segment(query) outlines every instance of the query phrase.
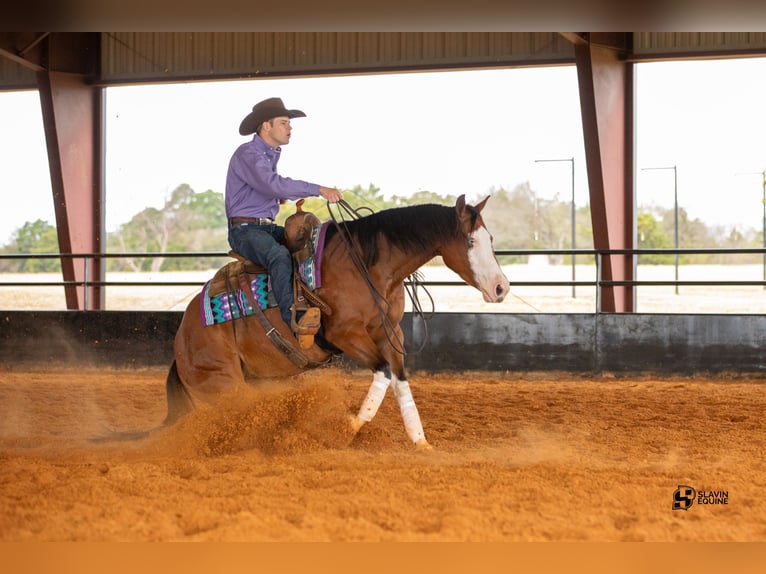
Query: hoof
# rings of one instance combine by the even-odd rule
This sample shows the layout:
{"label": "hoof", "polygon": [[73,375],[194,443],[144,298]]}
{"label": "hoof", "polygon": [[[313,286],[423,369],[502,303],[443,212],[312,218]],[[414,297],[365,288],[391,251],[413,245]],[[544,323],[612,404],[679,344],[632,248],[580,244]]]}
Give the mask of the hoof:
{"label": "hoof", "polygon": [[417,451],[428,451],[433,450],[433,447],[425,440],[427,439],[420,439],[414,443]]}
{"label": "hoof", "polygon": [[354,433],[357,433],[365,423],[365,421],[361,420],[358,416],[352,415],[348,415],[348,421]]}

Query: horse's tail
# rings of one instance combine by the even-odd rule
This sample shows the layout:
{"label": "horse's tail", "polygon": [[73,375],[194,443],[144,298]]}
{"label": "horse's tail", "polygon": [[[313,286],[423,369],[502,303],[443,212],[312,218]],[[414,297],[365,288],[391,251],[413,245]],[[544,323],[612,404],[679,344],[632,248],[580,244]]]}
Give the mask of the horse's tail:
{"label": "horse's tail", "polygon": [[162,424],[165,426],[173,424],[182,416],[194,410],[194,405],[191,396],[183,384],[178,373],[176,360],[174,360],[170,368],[166,381],[167,410],[167,415]]}
{"label": "horse's tail", "polygon": [[144,431],[119,431],[87,439],[91,442],[131,441],[144,439],[161,428],[171,425],[181,417],[194,409],[192,399],[180,379],[175,361],[173,361],[166,379],[167,413],[166,417],[158,427]]}

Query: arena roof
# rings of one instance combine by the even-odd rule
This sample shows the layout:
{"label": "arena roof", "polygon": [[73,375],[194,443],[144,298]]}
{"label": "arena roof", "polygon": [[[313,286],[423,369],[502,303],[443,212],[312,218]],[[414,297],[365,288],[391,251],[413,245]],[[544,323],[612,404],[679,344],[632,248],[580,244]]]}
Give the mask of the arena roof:
{"label": "arena roof", "polygon": [[640,61],[759,56],[766,56],[766,32],[596,32],[592,33],[544,32],[310,32],[0,32],[0,90],[37,89],[36,71],[75,73],[84,76],[87,83],[102,86],[126,84],[343,74],[445,69],[563,65],[575,63],[574,47],[579,41],[614,46],[624,61]]}

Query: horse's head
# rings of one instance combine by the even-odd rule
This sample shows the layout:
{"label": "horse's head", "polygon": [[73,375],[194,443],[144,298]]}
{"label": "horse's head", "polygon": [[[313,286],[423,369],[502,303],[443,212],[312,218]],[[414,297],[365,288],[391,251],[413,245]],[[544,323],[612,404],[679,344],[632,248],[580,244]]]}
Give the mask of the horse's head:
{"label": "horse's head", "polygon": [[446,265],[459,275],[467,283],[481,291],[485,302],[502,302],[509,291],[509,281],[502,271],[495,255],[492,236],[487,229],[481,216],[481,212],[487,203],[489,196],[475,206],[465,204],[465,196],[461,195],[455,204],[458,226],[458,240],[456,244],[442,250],[441,255]]}

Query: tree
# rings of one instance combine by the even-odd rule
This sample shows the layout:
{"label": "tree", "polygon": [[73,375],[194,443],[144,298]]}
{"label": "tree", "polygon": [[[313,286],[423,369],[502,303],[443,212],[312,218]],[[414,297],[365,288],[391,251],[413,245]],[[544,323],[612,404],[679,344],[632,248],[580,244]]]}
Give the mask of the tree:
{"label": "tree", "polygon": [[[228,251],[226,220],[223,195],[209,190],[198,195],[188,184],[182,184],[173,191],[161,210],[154,208],[144,209],[108,237],[108,249],[112,252],[172,252],[195,251]],[[193,269],[205,269],[222,265],[225,259],[217,258],[200,261],[185,258],[137,257],[129,259],[110,259],[109,269],[114,270],[126,269],[136,271],[159,271]]]}
{"label": "tree", "polygon": [[[490,199],[485,210],[482,215],[487,226],[493,235],[496,250],[540,248],[547,247],[541,243],[540,224],[540,202],[527,181],[518,185],[510,192],[502,188],[490,190]],[[506,263],[516,263],[527,260],[527,256],[514,256],[502,262]]]}
{"label": "tree", "polygon": [[[59,253],[57,230],[47,221],[38,219],[33,222],[27,222],[15,232],[12,241],[15,246],[15,253]],[[16,268],[17,272],[57,272],[61,270],[61,264],[59,259],[49,259],[30,259],[20,260]]]}
{"label": "tree", "polygon": [[[114,232],[107,235],[107,251],[111,253],[128,252],[225,252],[229,251],[223,194],[209,190],[198,194],[187,184],[180,184],[170,195],[161,209],[147,207]],[[493,236],[496,250],[531,249],[566,249],[571,247],[571,203],[557,198],[541,199],[526,181],[509,191],[502,187],[489,189],[490,201],[482,215]],[[698,219],[690,219],[685,209],[678,210],[678,229],[680,248],[761,247],[763,240],[760,232],[749,228],[709,227]],[[344,200],[363,215],[389,208],[428,203],[454,205],[456,197],[423,190],[408,197],[393,196],[387,200],[376,185],[370,184],[366,187],[358,185],[343,191]],[[637,216],[638,248],[672,248],[675,243],[675,210],[652,206],[639,208]],[[207,257],[199,259],[167,257],[136,257],[128,259],[112,258],[107,260],[107,270],[155,271],[206,269],[218,268],[228,260],[224,257]],[[57,228],[40,219],[25,224],[15,232],[10,243],[0,249],[0,253],[58,253]],[[34,259],[0,260],[0,271],[60,271],[60,259]],[[761,260],[760,255],[710,254],[679,257],[681,263],[755,263]],[[576,208],[576,248],[593,248],[590,206]],[[330,218],[326,201],[319,196],[305,200],[304,210],[313,212],[323,221]],[[671,264],[673,254],[640,255],[640,264]],[[295,211],[295,201],[283,204],[276,219],[279,224]],[[527,256],[514,256],[503,259],[503,263],[524,262]],[[485,193],[465,198],[474,204],[486,197]],[[335,206],[332,213],[339,218],[341,211]]]}
{"label": "tree", "polygon": [[[167,252],[182,252],[229,251],[227,236],[228,232],[223,194],[209,190],[197,194],[190,188],[182,190],[175,202],[171,204],[174,216],[174,230],[167,248]],[[162,271],[177,270],[202,269],[221,266],[225,260],[218,258],[198,260],[183,258],[166,258],[161,267]]]}
{"label": "tree", "polygon": [[421,190],[408,197],[400,196],[392,196],[392,206],[398,207],[403,206],[423,204],[454,205],[456,203],[457,197],[451,195],[443,196],[434,192],[425,190]]}
{"label": "tree", "polygon": [[[367,188],[363,188],[359,185],[347,190],[341,190],[344,201],[353,209],[359,211],[361,216],[394,206],[393,201],[387,201],[382,194],[380,188],[370,184]],[[312,197],[305,200],[302,209],[315,214],[322,221],[330,219],[331,215],[328,209],[326,200],[320,197]],[[276,219],[276,223],[283,224],[286,218],[295,212],[295,202],[290,201],[283,204]],[[331,208],[335,217],[340,218],[343,214],[337,206]]]}
{"label": "tree", "polygon": [[[637,230],[638,234],[637,249],[662,249],[671,248],[673,244],[667,232],[656,217],[650,212],[640,212],[637,216]],[[652,254],[639,255],[639,263],[654,265],[671,264],[674,260],[672,255]]]}

